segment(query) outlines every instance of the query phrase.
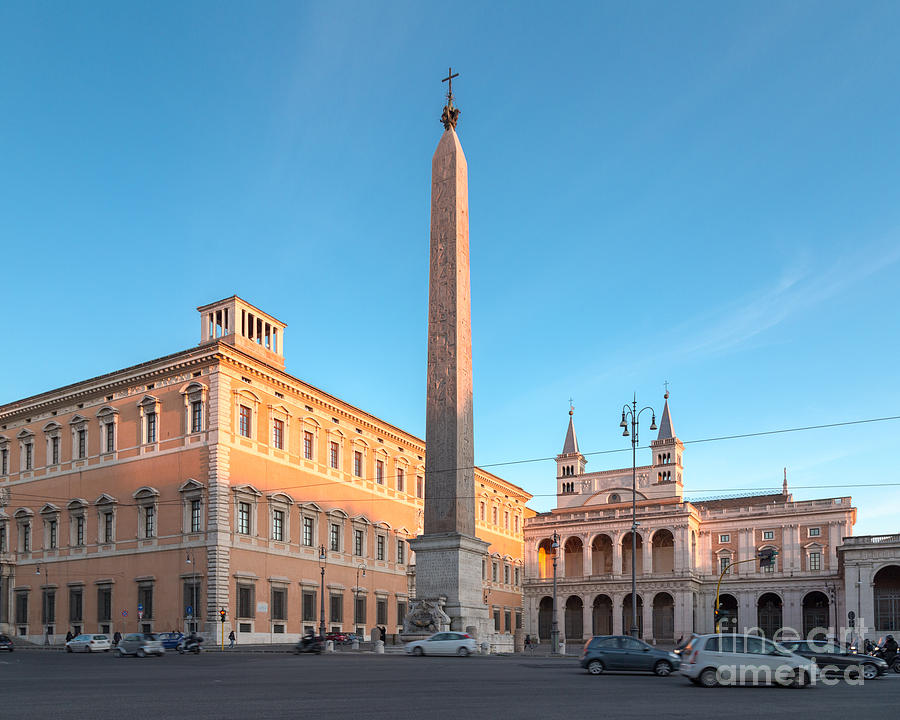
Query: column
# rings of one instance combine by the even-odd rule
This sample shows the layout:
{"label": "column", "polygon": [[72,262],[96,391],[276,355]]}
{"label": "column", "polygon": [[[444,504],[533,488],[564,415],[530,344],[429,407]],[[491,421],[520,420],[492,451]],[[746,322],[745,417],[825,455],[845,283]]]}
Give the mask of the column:
{"label": "column", "polygon": [[583,606],[583,638],[589,638],[593,636],[593,614],[592,597],[588,596],[582,596]]}
{"label": "column", "polygon": [[739,605],[738,612],[738,628],[742,630],[758,626],[757,598],[754,592],[745,590],[737,593],[737,597]]}
{"label": "column", "polygon": [[829,543],[827,559],[827,565],[823,563],[823,570],[827,569],[829,574],[833,574],[837,572],[838,567],[836,551],[842,540],[841,535],[841,523],[833,523],[828,525],[829,539]]}
{"label": "column", "polygon": [[782,566],[783,570],[788,571],[793,570],[799,572],[801,571],[801,565],[800,528],[799,524],[791,524],[785,528],[787,541],[787,550],[784,552],[789,560],[789,564],[785,562]]}
{"label": "column", "polygon": [[622,547],[621,543],[622,535],[619,533],[610,534],[612,539],[613,573],[614,576],[620,576],[622,573]]}
{"label": "column", "polygon": [[[684,571],[685,565],[685,547],[687,543],[685,530],[679,526],[676,530],[674,538],[675,545],[674,552],[674,571],[677,576]],[[676,640],[678,636],[676,632]]]}
{"label": "column", "polygon": [[640,574],[647,576],[652,575],[652,547],[650,537],[651,533],[647,531],[642,539],[642,546],[640,551],[642,554],[642,573]]}
{"label": "column", "polygon": [[651,642],[653,638],[652,607],[653,592],[647,591],[643,593],[639,593],[643,601],[642,615],[643,619],[643,631],[642,638],[647,642]]}
{"label": "column", "polygon": [[589,577],[592,573],[592,550],[590,546],[590,535],[582,535],[583,551],[583,571],[582,573],[583,577]]}
{"label": "column", "polygon": [[612,634],[617,635],[626,634],[623,630],[623,606],[622,606],[624,595],[619,593],[609,595],[613,603],[612,614]]}

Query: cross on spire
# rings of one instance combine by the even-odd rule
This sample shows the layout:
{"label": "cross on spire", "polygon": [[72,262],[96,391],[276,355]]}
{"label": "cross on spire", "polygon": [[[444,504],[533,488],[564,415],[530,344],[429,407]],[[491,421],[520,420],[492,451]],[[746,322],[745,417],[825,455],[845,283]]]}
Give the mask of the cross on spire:
{"label": "cross on spire", "polygon": [[452,107],[453,98],[452,91],[452,79],[458,77],[459,73],[453,74],[451,66],[448,70],[448,77],[442,79],[442,82],[448,82],[448,91],[447,93],[448,105]]}

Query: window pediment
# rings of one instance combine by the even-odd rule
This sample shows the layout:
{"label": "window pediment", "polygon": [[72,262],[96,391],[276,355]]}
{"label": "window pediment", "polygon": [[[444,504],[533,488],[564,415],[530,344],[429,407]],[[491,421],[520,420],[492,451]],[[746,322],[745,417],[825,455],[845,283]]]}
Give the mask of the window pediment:
{"label": "window pediment", "polygon": [[147,499],[159,497],[160,493],[157,489],[149,486],[145,486],[140,488],[131,496],[135,499]]}
{"label": "window pediment", "polygon": [[88,419],[81,415],[75,414],[69,421],[69,425],[76,426],[87,422]]}
{"label": "window pediment", "polygon": [[155,408],[160,403],[159,398],[151,395],[145,395],[142,400],[137,403],[138,406],[147,410]]}
{"label": "window pediment", "polygon": [[35,433],[29,429],[25,428],[16,435],[17,439],[24,440],[33,437]]}
{"label": "window pediment", "polygon": [[180,394],[187,395],[198,393],[205,393],[208,389],[206,385],[194,381],[189,383],[180,390]]}
{"label": "window pediment", "polygon": [[43,515],[52,514],[57,514],[61,511],[59,507],[51,503],[45,503],[41,509],[39,513]]}
{"label": "window pediment", "polygon": [[62,427],[57,421],[52,421],[48,423],[43,427],[43,432],[48,434],[59,431]]}
{"label": "window pediment", "polygon": [[98,411],[96,415],[98,419],[106,420],[115,416],[119,415],[119,410],[110,406],[105,406]]}
{"label": "window pediment", "polygon": [[357,515],[352,518],[352,522],[356,524],[371,525],[371,521],[364,515]]}
{"label": "window pediment", "polygon": [[347,519],[350,517],[346,512],[339,508],[334,508],[327,511],[327,513],[330,517],[338,519]]}
{"label": "window pediment", "polygon": [[179,488],[179,492],[186,493],[184,492],[199,491],[204,490],[205,486],[201,483],[191,478],[190,478],[182,484]]}
{"label": "window pediment", "polygon": [[76,498],[69,501],[66,506],[68,510],[72,511],[81,509],[87,507],[88,503],[85,499],[80,498]]}
{"label": "window pediment", "polygon": [[302,510],[314,512],[322,512],[322,508],[313,502],[303,502],[298,504]]}
{"label": "window pediment", "polygon": [[241,485],[232,487],[232,491],[236,493],[244,494],[253,495],[257,497],[262,497],[263,493],[258,489],[254,486],[250,484],[245,484]]}
{"label": "window pediment", "polygon": [[118,501],[113,497],[103,492],[93,503],[95,506],[102,505],[117,504]]}
{"label": "window pediment", "polygon": [[34,513],[30,508],[18,508],[13,515],[17,519],[24,519],[28,518],[33,517]]}
{"label": "window pediment", "polygon": [[276,492],[267,496],[267,499],[271,502],[279,503],[283,504],[292,505],[296,503],[291,496],[286,493],[282,492]]}

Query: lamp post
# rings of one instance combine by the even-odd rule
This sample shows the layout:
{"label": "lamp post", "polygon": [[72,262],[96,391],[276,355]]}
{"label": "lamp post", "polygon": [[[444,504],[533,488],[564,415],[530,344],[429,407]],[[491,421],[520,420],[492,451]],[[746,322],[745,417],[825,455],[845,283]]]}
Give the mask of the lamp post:
{"label": "lamp post", "polygon": [[185,563],[191,565],[192,581],[191,585],[190,602],[191,611],[188,615],[187,620],[188,627],[185,629],[189,632],[194,632],[194,621],[197,611],[197,604],[199,597],[197,582],[197,575],[195,559],[192,549],[187,549]]}
{"label": "lamp post", "polygon": [[[355,627],[354,630],[356,635],[360,635],[358,626],[359,619],[357,616],[359,589],[359,584],[360,572],[362,573],[362,577],[365,577],[367,567],[364,562],[357,565],[356,578],[354,612],[354,623]],[[365,618],[363,618],[363,626],[365,623]],[[363,629],[363,634],[365,633],[365,629]]]}
{"label": "lamp post", "polygon": [[323,641],[326,633],[325,616],[324,589],[325,569],[327,562],[327,558],[324,544],[320,546],[319,563],[321,574],[320,608],[320,614],[319,633]]}
{"label": "lamp post", "polygon": [[[639,632],[637,621],[636,574],[636,532],[638,524],[636,520],[636,448],[638,444],[639,424],[639,416],[648,409],[652,415],[650,430],[656,430],[655,412],[649,405],[638,411],[635,395],[630,406],[626,403],[623,407],[620,425],[623,429],[622,436],[631,438],[632,452],[632,524],[631,528],[632,542],[631,567],[632,580],[631,585],[632,620],[630,634],[637,639]],[[629,433],[629,422],[631,426],[631,433]]]}
{"label": "lamp post", "polygon": [[559,649],[559,633],[557,611],[557,561],[559,545],[559,534],[554,530],[552,537],[552,543],[551,547],[553,558],[553,603],[551,633],[551,641],[552,653],[556,654]]}

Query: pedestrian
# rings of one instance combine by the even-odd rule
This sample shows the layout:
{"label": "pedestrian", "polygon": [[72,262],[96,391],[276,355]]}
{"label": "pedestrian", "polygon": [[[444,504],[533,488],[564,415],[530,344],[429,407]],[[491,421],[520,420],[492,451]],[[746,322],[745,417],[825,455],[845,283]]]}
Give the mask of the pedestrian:
{"label": "pedestrian", "polygon": [[73,635],[71,631],[67,631],[66,637],[66,641],[67,643],[72,640],[74,636]]}
{"label": "pedestrian", "polygon": [[526,634],[524,641],[524,647],[525,651],[529,651],[531,648],[531,639],[529,634]]}
{"label": "pedestrian", "polygon": [[234,631],[232,630],[229,634],[228,638],[229,640],[229,649],[233,649],[233,648],[235,644],[235,639],[236,639]]}
{"label": "pedestrian", "polygon": [[382,643],[386,643],[386,627],[383,626],[379,628],[380,636]]}
{"label": "pedestrian", "polygon": [[114,632],[113,639],[113,645],[116,646],[118,645],[121,639],[121,634],[118,630]]}

